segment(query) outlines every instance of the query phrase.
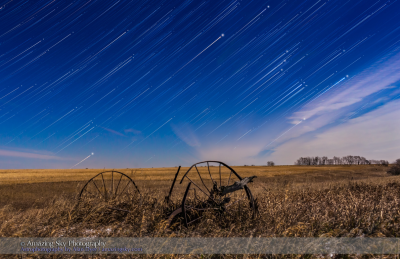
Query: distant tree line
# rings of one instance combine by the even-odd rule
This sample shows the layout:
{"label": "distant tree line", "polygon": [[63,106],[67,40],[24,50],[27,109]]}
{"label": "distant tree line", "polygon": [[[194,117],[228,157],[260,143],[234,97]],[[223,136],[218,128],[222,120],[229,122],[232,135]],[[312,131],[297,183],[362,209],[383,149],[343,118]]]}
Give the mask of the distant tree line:
{"label": "distant tree line", "polygon": [[331,159],[325,156],[319,157],[320,156],[312,157],[300,157],[295,163],[295,165],[369,165],[373,164],[387,166],[390,164],[387,160],[368,160],[364,157],[358,156],[353,156],[349,155],[347,156],[341,157],[337,157],[335,156]]}

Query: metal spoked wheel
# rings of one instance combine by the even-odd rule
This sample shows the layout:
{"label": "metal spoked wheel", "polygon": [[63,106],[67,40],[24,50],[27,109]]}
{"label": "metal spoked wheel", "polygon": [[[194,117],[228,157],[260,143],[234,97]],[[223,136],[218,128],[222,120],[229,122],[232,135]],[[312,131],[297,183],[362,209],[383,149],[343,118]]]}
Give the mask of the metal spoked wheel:
{"label": "metal spoked wheel", "polygon": [[133,180],[127,175],[121,172],[115,171],[106,171],[98,174],[92,178],[85,184],[80,193],[78,199],[79,200],[78,204],[92,207],[102,205],[109,209],[111,209],[130,212],[126,208],[126,202],[136,197],[140,196],[139,190]]}
{"label": "metal spoked wheel", "polygon": [[235,182],[239,182],[244,179],[238,175],[233,169],[224,163],[217,161],[204,161],[192,165],[182,178],[180,183],[187,182],[187,187],[182,200],[181,213],[183,213],[183,219],[186,227],[198,221],[204,216],[204,212],[208,211],[212,211],[220,214],[225,213],[239,215],[245,211],[251,211],[253,216],[255,215],[255,208],[254,199],[250,190],[246,185],[242,188],[238,189],[232,188]]}

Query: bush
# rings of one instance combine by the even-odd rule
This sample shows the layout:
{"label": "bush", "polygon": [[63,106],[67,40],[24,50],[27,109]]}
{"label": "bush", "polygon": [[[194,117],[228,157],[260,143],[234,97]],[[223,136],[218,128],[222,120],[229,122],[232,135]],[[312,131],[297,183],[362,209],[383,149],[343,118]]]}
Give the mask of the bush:
{"label": "bush", "polygon": [[397,159],[395,163],[387,172],[388,174],[395,175],[400,175],[400,159]]}
{"label": "bush", "polygon": [[396,175],[400,175],[400,166],[394,165],[396,166],[392,166],[387,172],[389,174]]}
{"label": "bush", "polygon": [[400,159],[398,159],[395,161],[395,165],[400,167]]}

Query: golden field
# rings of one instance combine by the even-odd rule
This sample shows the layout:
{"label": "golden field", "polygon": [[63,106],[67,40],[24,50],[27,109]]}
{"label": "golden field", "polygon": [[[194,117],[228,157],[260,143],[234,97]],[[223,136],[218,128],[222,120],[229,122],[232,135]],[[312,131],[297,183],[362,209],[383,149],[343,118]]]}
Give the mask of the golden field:
{"label": "golden field", "polygon": [[[140,189],[156,189],[162,193],[164,191],[166,196],[178,167],[170,168],[156,168],[94,169],[44,169],[0,170],[0,194],[4,199],[0,199],[0,206],[12,204],[14,208],[23,209],[27,209],[34,205],[40,207],[53,197],[61,195],[75,198],[85,182],[100,172],[113,170],[125,173],[133,179]],[[350,180],[370,180],[374,182],[393,178],[386,174],[387,167],[363,165],[364,166],[275,166],[271,167],[261,166],[244,166],[232,167],[241,177],[257,176],[254,182],[249,185],[254,195],[261,189],[261,195],[263,188],[271,188],[279,190],[284,189],[302,188],[304,186],[313,186],[313,188],[319,188],[336,183],[347,182]],[[183,173],[187,171],[189,167],[182,167],[179,174],[182,178]],[[183,187],[176,183],[175,188],[181,188]]]}
{"label": "golden field", "polygon": [[[82,207],[77,207],[77,195],[87,180],[106,169],[40,170],[0,170],[0,237],[54,237],[65,236],[78,237],[82,236],[123,237],[237,237],[241,236],[282,237],[400,237],[400,177],[387,175],[388,167],[369,165],[361,166],[276,166],[272,167],[254,166],[232,167],[241,177],[257,176],[254,181],[248,185],[257,201],[259,210],[256,219],[252,219],[250,211],[238,211],[235,206],[227,214],[219,215],[208,213],[196,224],[185,228],[179,220],[171,228],[167,227],[166,218],[174,209],[179,207],[185,187],[177,182],[169,205],[164,201],[176,172],[177,168],[115,169],[129,176],[134,180],[142,195],[140,203],[136,196],[131,198],[121,198],[118,203],[123,204],[129,211],[106,210],[102,204]],[[211,258],[206,256],[155,255],[153,256],[137,256],[141,258]],[[221,256],[212,258],[243,258],[243,256]],[[268,258],[261,255],[253,255],[246,258]],[[181,177],[188,168],[181,168]],[[302,256],[312,259],[318,255]],[[133,256],[120,256],[120,258],[130,258]],[[284,256],[273,255],[279,259]],[[299,258],[293,255],[288,257]],[[350,256],[356,258],[361,256]]]}

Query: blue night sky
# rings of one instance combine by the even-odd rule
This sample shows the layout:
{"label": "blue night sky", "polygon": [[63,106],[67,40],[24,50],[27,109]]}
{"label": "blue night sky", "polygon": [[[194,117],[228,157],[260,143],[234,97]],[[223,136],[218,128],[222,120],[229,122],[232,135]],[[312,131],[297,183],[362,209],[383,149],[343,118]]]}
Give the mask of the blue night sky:
{"label": "blue night sky", "polygon": [[0,168],[110,168],[187,166],[203,160],[220,160],[231,165],[255,164],[264,166],[269,159],[278,164],[291,164],[301,156],[332,156],[360,155],[370,159],[394,160],[400,157],[400,35],[399,1],[320,1],[243,1],[239,0],[139,1],[106,1],[4,0],[0,5]]}

